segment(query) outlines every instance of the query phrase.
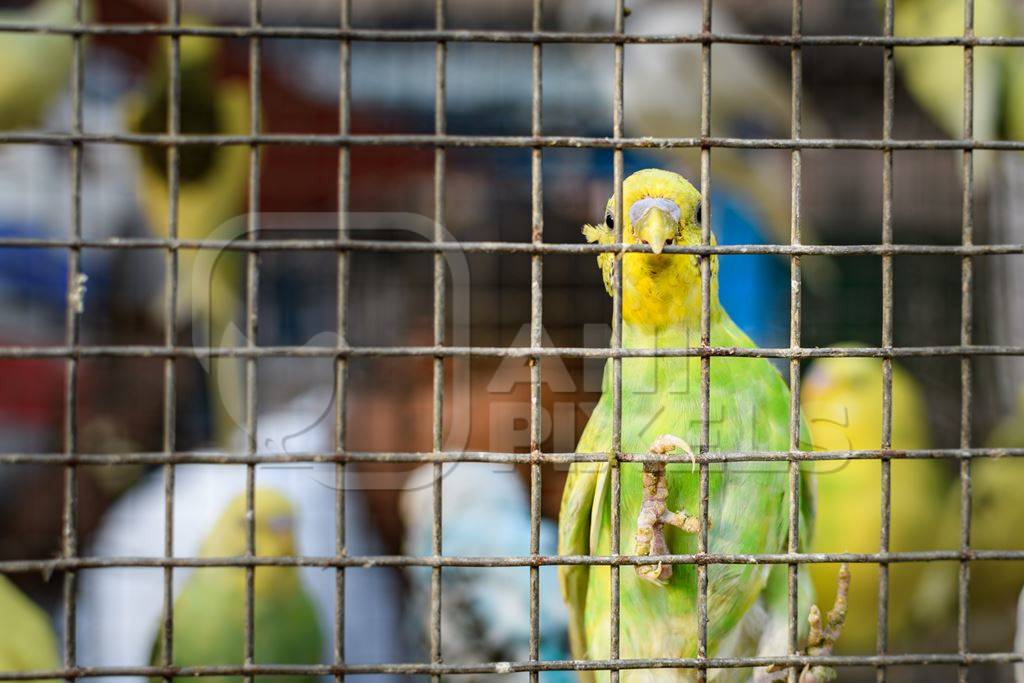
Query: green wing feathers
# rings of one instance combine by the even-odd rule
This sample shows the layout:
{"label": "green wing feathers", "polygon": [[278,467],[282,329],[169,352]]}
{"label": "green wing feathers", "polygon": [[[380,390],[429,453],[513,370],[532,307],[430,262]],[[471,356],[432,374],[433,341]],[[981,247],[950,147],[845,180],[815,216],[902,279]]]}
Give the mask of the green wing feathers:
{"label": "green wing feathers", "polygon": [[[563,493],[561,512],[559,519],[558,551],[560,555],[586,555],[591,553],[590,537],[593,503],[599,477],[599,465],[592,463],[573,463],[570,469]],[[570,642],[573,658],[586,658],[587,647],[585,631],[585,608],[590,569],[587,565],[559,565],[558,572],[561,591],[570,611],[569,626]],[[580,674],[584,683],[592,679],[592,674]]]}

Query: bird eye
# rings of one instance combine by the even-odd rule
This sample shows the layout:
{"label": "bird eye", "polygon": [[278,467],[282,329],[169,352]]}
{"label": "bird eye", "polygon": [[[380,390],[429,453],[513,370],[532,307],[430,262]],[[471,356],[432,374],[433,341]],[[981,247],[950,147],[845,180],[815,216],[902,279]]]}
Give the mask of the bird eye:
{"label": "bird eye", "polygon": [[614,229],[615,225],[613,213],[609,211],[606,214],[605,218],[605,222],[606,226],[610,229]]}
{"label": "bird eye", "polygon": [[694,216],[694,223],[698,225],[702,223],[701,202],[698,202],[695,209]]}

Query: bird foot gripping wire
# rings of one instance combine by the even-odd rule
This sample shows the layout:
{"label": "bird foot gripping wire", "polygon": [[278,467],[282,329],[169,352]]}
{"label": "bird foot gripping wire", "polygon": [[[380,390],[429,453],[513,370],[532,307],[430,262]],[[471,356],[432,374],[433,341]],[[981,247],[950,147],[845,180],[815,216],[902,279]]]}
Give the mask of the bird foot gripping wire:
{"label": "bird foot gripping wire", "polygon": [[[643,481],[643,494],[635,539],[635,554],[639,556],[655,556],[669,554],[663,530],[664,523],[675,526],[687,533],[696,534],[700,529],[700,520],[682,510],[673,513],[667,509],[668,486],[664,462],[644,462]],[[657,437],[649,449],[651,455],[666,455],[679,448],[690,456],[692,464],[696,468],[696,457],[690,447],[683,439],[668,434]],[[654,564],[637,565],[636,570],[638,576],[658,585],[666,585],[673,572],[672,565]]]}
{"label": "bird foot gripping wire", "polygon": [[[826,622],[823,626],[820,610],[816,605],[812,605],[809,611],[808,620],[809,624],[808,643],[803,653],[809,656],[824,656],[831,655],[835,644],[841,633],[847,612],[847,598],[850,581],[850,572],[847,564],[843,563],[839,569],[836,598],[833,607],[826,616]],[[821,683],[835,679],[837,674],[833,668],[808,664],[803,667],[798,678],[800,683]],[[768,677],[766,681],[780,681],[787,677],[786,667],[782,665],[773,665],[767,668]]]}

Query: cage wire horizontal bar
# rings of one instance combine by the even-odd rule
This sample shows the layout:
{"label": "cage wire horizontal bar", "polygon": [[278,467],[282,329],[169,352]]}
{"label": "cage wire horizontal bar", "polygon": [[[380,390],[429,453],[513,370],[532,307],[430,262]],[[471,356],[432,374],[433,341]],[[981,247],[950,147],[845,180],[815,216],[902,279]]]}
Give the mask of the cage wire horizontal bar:
{"label": "cage wire horizontal bar", "polygon": [[[639,244],[496,242],[425,242],[393,240],[313,239],[278,239],[212,240],[144,238],[85,238],[72,240],[55,238],[0,237],[0,248],[25,249],[31,248],[124,250],[157,249],[239,251],[317,251],[415,253],[499,253],[533,255],[546,254],[594,255],[602,253],[651,253],[650,246]],[[949,245],[915,244],[889,244],[835,245],[777,244],[666,245],[661,252],[665,254],[718,255],[804,255],[827,256],[946,255],[952,256],[1024,254],[1024,243]]]}
{"label": "cage wire horizontal bar", "polygon": [[972,150],[1017,151],[1024,150],[1024,140],[979,140],[971,138],[922,139],[864,138],[754,138],[712,136],[694,137],[555,136],[430,134],[385,133],[381,134],[269,133],[243,135],[213,134],[170,134],[59,132],[25,132],[1,131],[0,144],[34,144],[43,145],[104,144],[170,146],[205,145],[223,146],[228,145],[248,146],[261,145],[376,147],[509,148],[644,149],[707,148],[778,149],[917,150]]}
{"label": "cage wire horizontal bar", "polygon": [[687,347],[667,348],[515,347],[394,346],[336,347],[301,346],[249,346],[227,347],[139,345],[72,346],[0,346],[0,359],[135,358],[275,358],[432,357],[439,358],[472,357],[507,358],[554,357],[598,359],[666,357],[722,357],[807,359],[818,358],[853,357],[897,358],[920,357],[1024,356],[1024,346],[969,345],[915,347],[813,348]]}
{"label": "cage wire horizontal bar", "polygon": [[[370,462],[387,464],[441,462],[447,463],[542,464],[566,465],[574,463],[607,463],[609,453],[547,452],[524,453],[493,451],[445,450],[425,452],[409,451],[335,451],[264,453],[253,455],[220,451],[202,451],[198,450],[169,453],[158,451],[109,454],[97,453],[78,453],[70,456],[58,453],[0,453],[0,464],[41,464],[58,465],[68,463],[92,465],[143,464],[166,464],[267,465],[301,463]],[[640,453],[619,452],[616,458],[622,462],[702,463],[779,462],[783,461],[818,462],[856,460],[874,460],[884,457],[893,459],[916,460],[926,459],[955,460],[974,458],[1007,458],[1024,457],[1024,448],[969,447],[954,448],[822,451],[720,451],[710,450],[702,454],[678,454],[654,455],[648,452]]]}
{"label": "cage wire horizontal bar", "polygon": [[403,663],[385,664],[305,665],[200,666],[190,667],[84,667],[26,672],[0,672],[0,681],[13,681],[49,677],[77,678],[107,676],[171,676],[290,675],[383,674],[413,675],[505,674],[512,672],[622,670],[702,667],[711,669],[744,668],[773,665],[820,665],[838,667],[929,665],[975,665],[1024,662],[1024,654],[1011,652],[952,654],[898,654],[858,656],[810,656],[806,655],[738,658],[715,657],[703,658],[683,658],[525,661],[466,664]]}
{"label": "cage wire horizontal bar", "polygon": [[622,554],[601,556],[597,555],[450,556],[372,555],[365,556],[347,555],[342,557],[290,556],[176,557],[96,557],[80,556],[75,558],[0,561],[0,571],[11,573],[27,573],[112,568],[278,567],[357,568],[369,569],[379,567],[454,567],[497,568],[543,566],[634,566],[652,563],[701,566],[734,564],[751,565],[846,563],[868,564],[895,563],[997,561],[1024,561],[1024,550],[987,550],[973,549],[965,552],[957,550],[905,551],[878,553],[792,553],[725,554],[712,552],[637,556]]}
{"label": "cage wire horizontal bar", "polygon": [[967,47],[1024,47],[1024,36],[890,36],[865,34],[831,35],[755,34],[727,32],[632,34],[620,32],[575,32],[442,29],[391,29],[233,25],[211,26],[177,26],[147,23],[89,24],[55,24],[1,21],[0,32],[31,33],[78,36],[195,36],[215,38],[277,38],[364,42],[487,43],[648,45],[653,44],[736,44],[776,46],[934,47],[938,46]]}

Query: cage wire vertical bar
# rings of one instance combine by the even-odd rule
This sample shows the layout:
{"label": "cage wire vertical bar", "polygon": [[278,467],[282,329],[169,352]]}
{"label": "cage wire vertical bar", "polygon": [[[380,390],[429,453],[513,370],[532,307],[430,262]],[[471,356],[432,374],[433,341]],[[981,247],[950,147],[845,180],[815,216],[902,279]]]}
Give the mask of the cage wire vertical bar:
{"label": "cage wire vertical bar", "polygon": [[[246,348],[251,349],[258,347],[259,252],[251,250],[246,253]],[[257,422],[258,412],[257,359],[250,355],[245,362],[245,420],[246,452],[249,457],[255,457],[257,450]],[[250,123],[251,133],[254,137],[261,132],[262,68],[261,37],[252,34],[249,39]],[[248,191],[248,241],[256,241],[260,227],[259,211],[260,197],[260,167],[261,149],[258,142],[250,145]],[[255,638],[254,607],[254,567],[250,564],[246,567],[245,586],[245,626],[244,661],[246,666],[252,666],[255,660],[254,643]],[[247,513],[246,556],[255,557],[255,465],[251,460],[246,466],[246,509]],[[251,27],[262,26],[262,0],[250,0]],[[251,683],[254,677],[250,674],[245,676],[246,683]]]}
{"label": "cage wire vertical bar", "polygon": [[[795,350],[801,347],[802,305],[802,266],[800,254],[791,254],[790,259],[790,348]],[[787,550],[791,555],[799,552],[800,464],[790,457],[788,464],[788,533]],[[800,449],[801,417],[801,371],[799,358],[791,358],[789,364],[790,404],[789,423],[789,450],[794,452]],[[802,132],[802,51],[799,43],[794,42],[790,52],[791,80],[791,138],[800,139]],[[801,245],[802,149],[796,148],[791,151],[791,226],[790,245]],[[788,653],[795,656],[799,651],[799,566],[792,562],[787,569],[788,613]],[[791,31],[794,41],[802,35],[803,0],[792,0]],[[790,683],[797,683],[799,667],[790,667],[786,673]]]}
{"label": "cage wire vertical bar", "polygon": [[[530,360],[530,429],[530,449],[532,461],[530,467],[530,554],[535,557],[540,553],[540,535],[542,476],[540,463],[536,459],[540,453],[542,440],[541,383],[541,359],[534,355]],[[531,241],[535,246],[543,243],[543,194],[542,149],[535,145],[531,151]],[[543,315],[543,255],[534,252],[531,256],[531,347],[538,348],[542,345]],[[531,135],[538,136],[542,135],[542,45],[535,41],[532,50]],[[530,609],[529,660],[534,663],[539,660],[540,625],[539,620],[539,566],[531,565],[529,569]],[[542,24],[543,0],[533,0],[532,13],[532,31],[539,32]],[[529,677],[532,683],[539,681],[539,671],[531,670]]]}
{"label": "cage wire vertical bar", "polygon": [[[710,345],[711,311],[711,255],[700,255],[699,260],[701,281],[700,302],[701,309],[700,324],[700,435],[699,452],[702,457],[699,466],[699,503],[698,512],[700,523],[697,541],[697,554],[706,554],[708,550],[709,502],[709,464],[702,458],[710,451],[710,402],[711,382],[710,369],[711,357],[705,354]],[[711,46],[708,37],[712,29],[712,0],[702,0],[702,33],[705,40],[701,42],[700,159],[701,187],[701,246],[710,246],[712,218],[711,201],[710,137],[711,133]],[[707,681],[708,565],[702,562],[697,565],[697,656],[699,664],[697,680],[702,683]]]}
{"label": "cage wire vertical bar", "polygon": [[[72,457],[77,451],[77,404],[78,364],[77,351],[80,335],[80,316],[84,308],[85,284],[80,269],[81,248],[73,245],[68,251],[67,284],[67,298],[65,316],[65,343],[72,353],[65,359],[64,430],[64,453]],[[64,466],[61,557],[69,559],[77,557],[77,466],[73,462]],[[63,604],[64,608],[63,659],[64,669],[75,668],[77,657],[77,615],[76,602],[77,574],[76,569],[65,569],[63,576]],[[83,114],[82,99],[84,79],[84,61],[83,38],[81,34],[74,34],[71,65],[72,135],[81,136],[83,132]],[[74,140],[70,151],[71,173],[71,240],[76,241],[82,239],[82,168],[83,142]],[[74,18],[76,25],[83,25],[83,0],[74,0]]]}
{"label": "cage wire vertical bar", "polygon": [[[339,354],[335,360],[335,453],[343,453],[347,446],[348,357]],[[348,307],[349,253],[345,250],[338,250],[336,258],[337,281],[336,286],[336,318],[337,349],[342,350],[348,346]],[[351,92],[351,41],[342,39],[339,48],[339,100],[338,119],[339,133],[344,135],[350,132]],[[335,587],[333,661],[336,666],[343,666],[345,658],[345,568],[339,565],[335,570]],[[339,459],[335,465],[335,555],[340,558],[346,556],[346,462]],[[340,240],[348,239],[348,220],[350,181],[350,147],[344,144],[339,147],[338,170],[338,214],[337,233]],[[343,30],[351,27],[351,0],[339,0],[339,25]],[[342,672],[335,675],[335,683],[342,683],[345,677]]]}
{"label": "cage wire vertical bar", "polygon": [[[445,341],[446,316],[445,265],[443,252],[435,252],[433,264],[433,339],[435,346],[443,346]],[[433,455],[439,459],[443,448],[444,400],[445,381],[444,357],[439,355],[433,359]],[[445,198],[446,148],[438,145],[434,151],[434,242],[444,242],[444,227],[446,215],[446,203]],[[435,134],[446,135],[446,93],[447,43],[441,39],[435,45]],[[441,605],[442,595],[441,566],[434,566],[431,571],[431,611],[430,638],[431,660],[432,664],[442,664],[441,628]],[[433,505],[432,534],[432,548],[435,558],[443,555],[442,524],[443,499],[442,494],[443,463],[438,460],[433,467],[432,497]],[[435,0],[435,29],[443,31],[446,24],[446,0]],[[440,683],[441,675],[432,675],[433,682]]]}
{"label": "cage wire vertical bar", "polygon": [[[621,435],[622,419],[622,358],[612,357],[613,408],[612,413],[612,449],[609,460],[611,488],[610,495],[610,554],[614,559],[620,555],[621,535],[620,521],[621,479],[619,460],[622,453]],[[620,246],[613,261],[613,302],[611,348],[616,351],[622,348],[623,335],[622,290],[624,203],[623,191],[624,171],[623,148],[617,145],[613,148],[613,202],[615,241]],[[623,136],[624,94],[624,43],[619,40],[613,46],[613,136],[617,140]],[[609,658],[616,661],[620,658],[620,569],[615,563],[609,567],[610,589]],[[614,33],[620,37],[624,34],[625,9],[623,0],[614,0]],[[609,670],[609,683],[618,683],[620,670],[615,666]]]}
{"label": "cage wire vertical bar", "polygon": [[[885,351],[891,351],[893,344],[893,256],[884,252],[881,258],[882,304],[881,345]],[[893,244],[893,150],[889,147],[882,149],[882,219],[881,244],[886,247]],[[876,654],[883,656],[888,652],[888,621],[890,568],[887,562],[878,561],[879,582],[877,607]],[[880,458],[880,523],[879,552],[884,554],[890,551],[891,512],[891,459],[884,456]],[[892,140],[894,112],[894,80],[893,46],[884,46],[883,51],[883,139]],[[892,355],[883,355],[882,360],[882,404],[880,449],[885,451],[891,448],[892,423]],[[894,15],[893,0],[885,0],[883,8],[883,36],[892,37],[894,30]],[[887,677],[887,668],[882,664],[876,668],[876,681],[883,683]]]}
{"label": "cage wire vertical bar", "polygon": [[[168,349],[173,348],[177,340],[178,252],[172,242],[178,238],[178,202],[180,171],[180,153],[177,145],[172,144],[167,147],[168,199],[168,237],[171,242],[164,254],[166,278],[164,308],[164,343]],[[175,450],[176,438],[176,390],[175,375],[176,359],[169,355],[163,362],[163,451],[169,458]],[[172,34],[168,37],[170,49],[168,96],[168,133],[174,137],[181,133],[180,36]],[[160,663],[165,667],[173,664],[173,567],[165,566],[163,570],[163,619]],[[169,462],[163,466],[164,488],[164,557],[170,559],[174,554],[174,511],[175,465]],[[168,0],[168,22],[171,27],[180,27],[181,13],[181,0]],[[165,675],[164,680],[170,683],[172,677]]]}
{"label": "cage wire vertical bar", "polygon": [[[972,375],[971,354],[961,356],[961,400],[960,445],[966,451],[960,461],[961,490],[960,495],[960,548],[961,556],[958,579],[958,616],[957,633],[958,653],[965,658],[969,651],[968,632],[970,565],[967,555],[970,550],[970,532],[972,507],[971,492],[971,460],[970,449],[972,422]],[[973,245],[973,211],[974,195],[973,150],[969,146],[962,151],[962,245]],[[973,259],[966,254],[961,260],[961,318],[960,341],[962,347],[972,344],[973,287]],[[974,114],[973,107],[974,73],[973,46],[964,44],[963,113],[964,139],[974,142]],[[964,0],[964,38],[974,38],[974,0]],[[964,661],[958,668],[958,677],[961,683],[969,681],[969,665]]]}

